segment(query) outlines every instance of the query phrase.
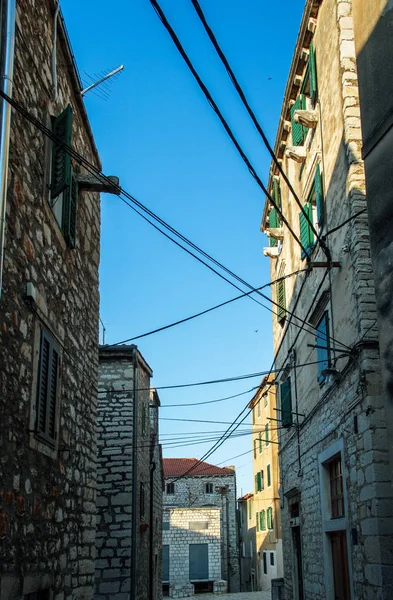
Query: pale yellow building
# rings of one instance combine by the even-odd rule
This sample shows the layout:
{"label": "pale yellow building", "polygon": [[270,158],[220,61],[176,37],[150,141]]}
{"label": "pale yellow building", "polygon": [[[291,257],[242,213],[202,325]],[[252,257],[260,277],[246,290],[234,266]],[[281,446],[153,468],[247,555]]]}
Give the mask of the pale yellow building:
{"label": "pale yellow building", "polygon": [[265,377],[249,405],[252,410],[253,471],[254,477],[253,518],[255,524],[256,540],[256,579],[257,589],[266,590],[271,589],[271,580],[283,576],[283,568],[279,487],[278,438],[277,431],[279,415],[276,410],[276,387],[273,382],[274,376],[269,378]]}

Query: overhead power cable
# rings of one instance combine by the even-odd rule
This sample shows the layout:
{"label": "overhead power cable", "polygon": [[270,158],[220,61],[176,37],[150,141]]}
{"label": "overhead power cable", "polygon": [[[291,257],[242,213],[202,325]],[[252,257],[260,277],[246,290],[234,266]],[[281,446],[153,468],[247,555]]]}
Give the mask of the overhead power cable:
{"label": "overhead power cable", "polygon": [[280,163],[262,128],[248,102],[244,92],[235,75],[211,28],[208,24],[198,0],[191,0],[197,14],[205,30],[226,70],[230,79],[249,115],[254,125],[262,139],[272,159],[283,178],[302,213],[307,220],[311,229],[319,242],[326,255],[330,259],[330,253],[326,246],[325,242],[315,228],[313,223],[306,212],[290,181]]}
{"label": "overhead power cable", "polygon": [[[108,177],[103,174],[100,170],[78,153],[70,146],[67,145],[42,123],[26,110],[24,106],[19,103],[5,94],[0,89],[0,96],[7,100],[13,108],[19,112],[28,120],[32,123],[48,137],[62,148],[80,164],[84,166],[89,172],[95,175],[102,181],[110,185],[110,187],[119,192],[120,198],[125,204],[170,240],[208,268],[215,273],[221,278],[240,291],[244,293],[242,289],[181,244],[171,237],[132,205],[128,200],[134,203],[153,218],[159,222],[166,228],[210,260],[252,291],[254,291],[270,303],[285,311],[287,314],[291,314],[289,310],[281,306],[277,303],[250,284],[245,281],[215,259],[202,250],[156,215],[130,194],[117,185]],[[277,316],[277,313],[250,295],[246,296],[250,298]],[[328,335],[325,339],[330,339],[344,346],[346,345]],[[294,318],[301,320],[301,319],[294,314]],[[315,326],[308,324],[315,330]],[[296,322],[291,324],[297,326]],[[127,199],[123,198],[124,195]]]}
{"label": "overhead power cable", "polygon": [[[206,86],[197,72],[174,31],[156,0],[149,0],[172,39],[175,45],[194,77],[209,103],[219,118],[224,128],[247,167],[250,173],[258,185],[274,207],[292,235],[301,248],[308,260],[310,260],[310,254],[294,231],[277,203],[270,194],[255,170],[247,156],[237,140],[228,123],[224,117]],[[305,214],[307,219],[309,217]]]}

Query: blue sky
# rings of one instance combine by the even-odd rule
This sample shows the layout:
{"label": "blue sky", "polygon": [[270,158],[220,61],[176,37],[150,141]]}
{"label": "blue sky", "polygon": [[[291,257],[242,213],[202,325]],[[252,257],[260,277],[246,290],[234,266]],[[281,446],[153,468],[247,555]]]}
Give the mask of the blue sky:
{"label": "blue sky", "polygon": [[[111,85],[107,101],[90,92],[84,97],[105,173],[119,176],[122,187],[223,264],[256,287],[269,281],[269,261],[261,251],[267,240],[259,231],[264,198],[198,87],[148,0],[119,0],[112,7],[102,0],[83,0],[75,11],[75,0],[62,0],[61,4],[79,69],[87,84],[100,73],[124,64],[125,70]],[[102,195],[101,282],[101,316],[106,328],[106,343],[113,343],[181,319],[233,297],[240,293],[162,236],[114,196]],[[192,321],[140,340],[137,345],[154,372],[153,385],[162,386],[224,378],[268,370],[272,361],[271,312],[246,298]],[[201,6],[272,144],[274,141],[284,90],[305,0],[287,0],[278,15],[277,4],[263,0],[201,0]],[[190,0],[162,0],[161,6],[262,179],[266,182],[270,161],[266,150],[241,104],[194,11]],[[164,456],[199,458],[213,443],[176,448],[164,446],[168,440],[227,428],[222,423],[232,421],[252,397],[251,393],[227,401],[203,406],[166,408],[166,404],[179,404],[212,400],[243,392],[258,384],[258,378],[241,382],[161,391],[161,428]],[[208,460],[213,463],[234,464],[238,467],[238,493],[253,489],[250,436],[229,440]],[[163,420],[176,419],[211,420],[211,424]],[[249,454],[232,461],[231,457],[250,450]]]}

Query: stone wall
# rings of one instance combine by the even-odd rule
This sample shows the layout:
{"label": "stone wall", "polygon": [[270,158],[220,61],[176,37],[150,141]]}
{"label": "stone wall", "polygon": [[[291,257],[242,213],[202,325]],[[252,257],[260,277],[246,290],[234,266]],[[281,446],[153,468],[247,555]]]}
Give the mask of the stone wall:
{"label": "stone wall", "polygon": [[[98,289],[98,271],[100,244],[100,203],[98,194],[79,192],[76,249],[69,248],[49,206],[47,165],[50,153],[49,143],[45,136],[13,109],[12,115],[5,244],[4,285],[0,302],[0,409],[2,424],[0,432],[0,597],[9,600],[50,587],[56,600],[91,599],[93,591],[95,520],[95,431],[99,300]],[[58,97],[55,101],[51,73],[51,53],[53,34],[54,2],[45,0],[17,0],[14,82],[14,97],[46,125],[71,102],[73,110],[72,146],[95,165],[100,166],[62,31],[58,31],[57,52]],[[38,440],[35,433],[36,383],[41,326],[50,333],[60,345],[61,369],[56,443],[54,448]],[[29,281],[36,287],[36,301],[28,303],[24,288]]]}
{"label": "stone wall", "polygon": [[[136,598],[147,600],[155,588],[158,595],[151,598],[159,598],[161,577],[159,553],[159,546],[161,531],[162,509],[159,497],[162,493],[162,472],[160,451],[157,440],[158,434],[157,408],[150,408],[150,379],[152,372],[135,346],[123,346],[110,348],[100,347],[100,360],[97,428],[98,462],[97,493],[97,522],[96,599],[126,600],[130,594],[132,583],[132,517],[135,510],[137,519],[136,540]],[[133,390],[134,386],[134,359],[137,355],[138,432],[135,439],[133,426],[134,410]],[[137,501],[134,509],[132,497],[133,455],[134,445],[136,443],[137,469]],[[151,418],[152,410],[156,411],[156,416]]]}
{"label": "stone wall", "polygon": [[[236,479],[235,475],[219,476],[193,476],[185,477],[175,481],[175,494],[164,493],[164,508],[175,507],[192,507],[215,506],[221,509],[221,536],[222,578],[228,582],[228,591],[233,592],[239,591],[240,587],[236,513]],[[213,483],[213,494],[206,494],[206,483]],[[170,481],[174,478],[165,478],[166,482]],[[225,487],[227,492],[222,492]]]}

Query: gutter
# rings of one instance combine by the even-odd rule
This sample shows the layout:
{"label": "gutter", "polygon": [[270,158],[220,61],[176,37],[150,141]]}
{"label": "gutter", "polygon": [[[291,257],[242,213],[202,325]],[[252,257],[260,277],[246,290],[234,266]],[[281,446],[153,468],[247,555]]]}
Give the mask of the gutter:
{"label": "gutter", "polygon": [[131,565],[130,574],[131,578],[130,593],[130,600],[136,600],[136,592],[137,588],[136,584],[137,566],[137,504],[138,458],[138,384],[138,348],[134,345],[132,354],[133,366],[133,439],[132,462],[132,501],[131,524]]}
{"label": "gutter", "polygon": [[[11,105],[2,98],[0,106],[0,300],[1,298],[3,277],[5,234],[6,206],[7,198],[10,133],[11,111]],[[2,18],[1,29],[5,32],[1,49],[1,75],[0,88],[7,96],[12,97],[15,36],[16,4],[16,0],[7,0]]]}

